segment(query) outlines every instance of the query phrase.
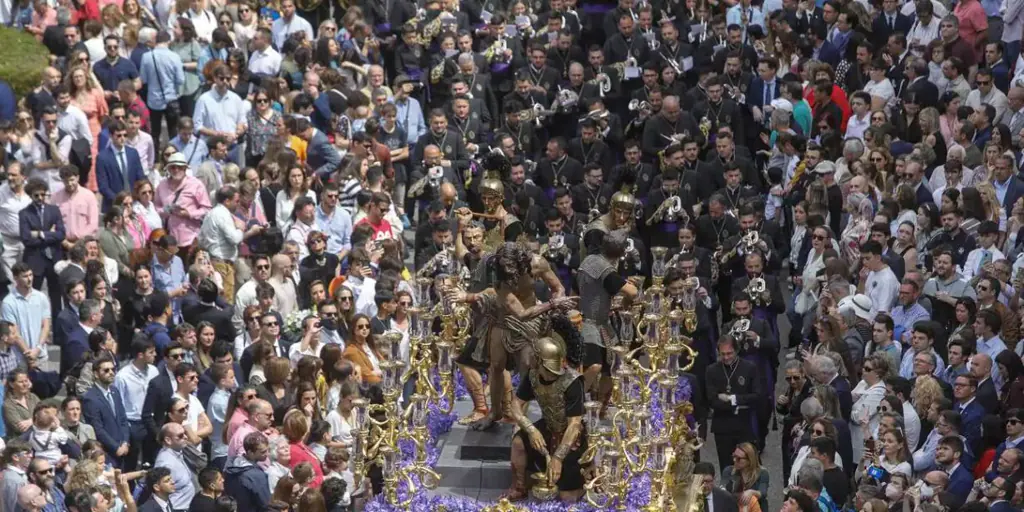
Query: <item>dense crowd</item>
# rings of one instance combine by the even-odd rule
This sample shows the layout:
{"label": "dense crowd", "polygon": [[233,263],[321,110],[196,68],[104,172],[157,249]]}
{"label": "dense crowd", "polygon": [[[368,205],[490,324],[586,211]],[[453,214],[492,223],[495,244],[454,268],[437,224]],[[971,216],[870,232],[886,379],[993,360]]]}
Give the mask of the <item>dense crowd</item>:
{"label": "dense crowd", "polygon": [[[527,497],[523,465],[547,471],[565,500],[578,499],[587,465],[579,463],[583,400],[609,403],[612,345],[640,343],[629,313],[657,277],[669,306],[697,319],[681,327],[695,353],[688,373],[700,436],[714,436],[718,460],[698,463],[707,511],[767,512],[769,493],[781,494],[785,511],[1020,511],[1024,500],[1024,372],[1020,294],[1024,287],[1024,58],[1024,0],[763,0],[619,0],[617,4],[571,0],[275,0],[0,0],[0,30],[26,31],[50,51],[38,88],[18,94],[0,79],[0,230],[3,294],[0,316],[2,474],[0,504],[7,512],[357,511],[383,491],[379,466],[353,474],[353,400],[381,403],[382,361],[408,361],[419,305],[444,300],[471,305],[473,333],[459,346],[458,369],[474,408],[461,422],[481,430],[516,422],[511,499]],[[523,403],[546,400],[549,382],[558,382],[560,411],[542,426],[525,419]],[[773,476],[761,462],[765,450],[781,452],[784,473]],[[583,356],[566,354],[566,324],[579,331]],[[418,376],[409,375],[400,400],[408,404]],[[440,277],[428,298],[416,279]],[[772,429],[781,429],[782,446],[765,443]],[[403,341],[392,351],[383,336],[394,331]]]}

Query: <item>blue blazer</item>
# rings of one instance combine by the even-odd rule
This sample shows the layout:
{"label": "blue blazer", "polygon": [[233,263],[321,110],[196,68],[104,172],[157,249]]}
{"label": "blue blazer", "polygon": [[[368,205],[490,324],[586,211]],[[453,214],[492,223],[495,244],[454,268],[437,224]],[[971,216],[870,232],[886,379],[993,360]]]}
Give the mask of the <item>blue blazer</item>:
{"label": "blue blazer", "polygon": [[[61,243],[65,238],[65,228],[59,208],[54,205],[47,204],[43,206],[42,216],[36,204],[31,204],[19,212],[19,233],[24,246],[24,252],[22,260],[27,263],[35,275],[44,275],[53,268],[54,263],[63,259],[64,253]],[[43,238],[31,237],[31,231],[39,231],[43,232]],[[47,257],[46,252],[47,248],[51,249],[51,257]]]}
{"label": "blue blazer", "polygon": [[974,480],[973,475],[969,469],[962,463],[957,468],[949,477],[949,482],[946,489],[949,493],[953,494],[957,499],[956,508],[963,504],[972,489]]}
{"label": "blue blazer", "polygon": [[1024,196],[1024,181],[1019,176],[1015,175],[1010,178],[1007,189],[1003,202],[1003,206],[1006,211],[1012,211],[1013,206],[1020,197]]}
{"label": "blue blazer", "polygon": [[992,512],[1018,512],[1021,510],[1013,507],[1009,502],[1005,501],[1000,502],[990,506],[989,511]]}
{"label": "blue blazer", "polygon": [[[757,107],[763,110],[764,106],[764,94],[765,81],[758,76],[753,78],[746,94],[746,102],[749,107]],[[780,97],[780,87],[782,83],[781,79],[777,77],[775,81],[774,88],[772,92],[772,100],[776,99]]]}
{"label": "blue blazer", "polygon": [[829,41],[825,41],[819,50],[818,59],[820,61],[828,63],[833,66],[833,68],[837,66],[840,60],[840,55],[838,49]]}
{"label": "blue blazer", "polygon": [[88,353],[90,349],[88,339],[89,335],[77,322],[69,332],[61,351],[60,374],[62,378],[66,375],[69,370]]}
{"label": "blue blazer", "polygon": [[[124,189],[124,182],[114,149],[112,146],[98,152],[96,163],[96,175],[98,188],[103,198],[102,209],[105,213],[110,207],[115,196]],[[129,186],[146,177],[143,168],[138,152],[133,148],[125,146],[125,163],[129,174],[128,179]]]}
{"label": "blue blazer", "polygon": [[321,179],[326,181],[330,174],[337,170],[340,165],[342,160],[337,150],[322,131],[316,130],[307,147],[307,163]]}
{"label": "blue blazer", "polygon": [[76,311],[66,306],[58,315],[54,323],[53,336],[54,343],[62,348],[72,332],[79,327],[79,317]]}
{"label": "blue blazer", "polygon": [[110,404],[99,387],[93,386],[82,397],[82,408],[85,421],[94,427],[98,441],[102,444],[114,465],[119,467],[119,458],[115,454],[120,445],[130,441],[130,434],[129,425],[122,399],[116,388],[111,388],[115,404],[115,410],[112,410]]}
{"label": "blue blazer", "polygon": [[[982,421],[986,413],[983,407],[976,398],[960,413],[962,425],[961,432],[965,437],[973,453],[980,453],[980,449],[982,440],[982,434],[981,429],[982,425]],[[956,405],[957,411],[960,405]]]}

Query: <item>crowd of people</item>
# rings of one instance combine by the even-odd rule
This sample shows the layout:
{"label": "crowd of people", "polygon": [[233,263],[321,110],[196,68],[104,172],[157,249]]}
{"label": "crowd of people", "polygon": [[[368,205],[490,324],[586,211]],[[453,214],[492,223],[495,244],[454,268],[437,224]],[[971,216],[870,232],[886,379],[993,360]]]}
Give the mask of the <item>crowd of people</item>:
{"label": "crowd of people", "polygon": [[[585,461],[584,402],[609,403],[614,346],[637,347],[650,332],[634,325],[633,307],[662,301],[696,320],[679,325],[695,354],[686,359],[699,437],[714,437],[718,460],[697,462],[707,511],[767,512],[773,493],[786,511],[1020,511],[1024,502],[1024,350],[1019,294],[1024,288],[1024,58],[1024,0],[617,0],[231,1],[227,0],[0,0],[0,25],[29,33],[50,51],[38,88],[17,93],[0,79],[0,281],[0,363],[3,451],[0,502],[8,512],[356,511],[383,491],[379,466],[352,473],[354,401],[382,402],[383,361],[410,362],[410,337],[427,302],[467,303],[473,332],[459,343],[458,370],[474,409],[459,422],[483,431],[514,422],[511,500],[526,499],[540,470],[565,501],[577,501],[593,468]],[[783,473],[774,477],[761,462],[766,451],[782,454]],[[402,383],[401,403],[412,401],[417,375]],[[525,403],[542,405],[542,421],[528,420]],[[424,297],[419,278],[435,278],[431,297]],[[765,442],[772,429],[781,429],[781,447]],[[395,331],[402,341],[394,351],[384,335]]]}

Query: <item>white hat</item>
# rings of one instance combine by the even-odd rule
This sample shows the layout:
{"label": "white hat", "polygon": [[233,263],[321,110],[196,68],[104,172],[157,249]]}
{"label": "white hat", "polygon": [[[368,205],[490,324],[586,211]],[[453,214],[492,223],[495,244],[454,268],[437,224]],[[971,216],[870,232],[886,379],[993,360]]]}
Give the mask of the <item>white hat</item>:
{"label": "white hat", "polygon": [[872,321],[871,310],[873,306],[873,302],[871,298],[864,294],[857,294],[852,296],[848,296],[840,300],[838,304],[838,308],[840,312],[847,310],[853,310],[856,316],[864,320]]}
{"label": "white hat", "polygon": [[774,109],[787,111],[788,112],[793,112],[794,108],[793,104],[790,101],[783,98],[778,98],[773,100],[772,100],[770,104]]}
{"label": "white hat", "polygon": [[184,156],[181,152],[176,152],[168,158],[165,166],[179,166],[188,167],[188,162]]}

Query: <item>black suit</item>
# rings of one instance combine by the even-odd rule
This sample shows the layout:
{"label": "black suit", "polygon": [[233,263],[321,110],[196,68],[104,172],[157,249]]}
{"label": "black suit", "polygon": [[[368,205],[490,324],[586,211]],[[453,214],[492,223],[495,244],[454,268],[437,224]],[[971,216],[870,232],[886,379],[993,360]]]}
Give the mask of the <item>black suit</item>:
{"label": "black suit", "polygon": [[901,99],[905,101],[908,94],[913,93],[917,104],[921,105],[921,108],[932,107],[938,107],[939,93],[938,87],[925,76],[917,79],[913,82],[908,84],[904,83]]}
{"label": "black suit", "polygon": [[851,387],[847,379],[841,376],[838,376],[830,383],[836,392],[838,399],[842,416],[845,421],[849,422],[852,410],[852,398]]}
{"label": "black suit", "polygon": [[192,304],[187,307],[183,307],[182,312],[184,320],[194,326],[198,325],[200,322],[205,321],[212,323],[215,329],[217,339],[225,340],[233,344],[237,334],[232,320],[233,312],[231,309],[222,309],[214,305],[201,303]]}
{"label": "black suit", "polygon": [[[244,350],[239,362],[245,382],[248,382],[252,368],[254,364],[253,359],[253,353],[257,344],[255,342]],[[289,353],[290,344],[282,337],[277,342],[276,350],[274,355],[287,358]],[[280,316],[277,321],[281,322]]]}
{"label": "black suit", "polygon": [[[705,377],[707,398],[712,410],[712,432],[714,433],[720,469],[730,465],[732,461],[732,453],[738,444],[752,440],[755,434],[753,421],[756,414],[756,403],[761,398],[760,385],[756,365],[752,362],[737,357],[732,368],[727,368],[721,361],[708,366]],[[718,395],[729,395],[735,398],[735,405],[729,400],[722,400]]]}
{"label": "black suit", "polygon": [[144,402],[141,419],[146,429],[147,433],[143,448],[143,456],[145,461],[153,460],[159,448],[156,439],[161,427],[165,422],[166,415],[171,403],[174,388],[171,382],[172,377],[169,373],[165,365],[161,363],[158,367],[159,374],[149,382]]}
{"label": "black suit", "polygon": [[884,45],[887,41],[890,35],[896,32],[906,35],[912,27],[913,23],[910,17],[904,15],[897,10],[892,23],[884,11],[879,13],[872,24],[872,40],[877,41],[876,45]]}
{"label": "black suit", "polygon": [[707,510],[707,503],[705,500],[704,508],[705,512],[738,512],[738,505],[735,497],[727,491],[715,485],[712,490],[712,506],[713,510]]}
{"label": "black suit", "polygon": [[1001,405],[993,380],[988,377],[985,381],[979,384],[976,393],[976,397],[978,401],[984,408],[987,413],[992,414],[999,414],[999,410]]}

